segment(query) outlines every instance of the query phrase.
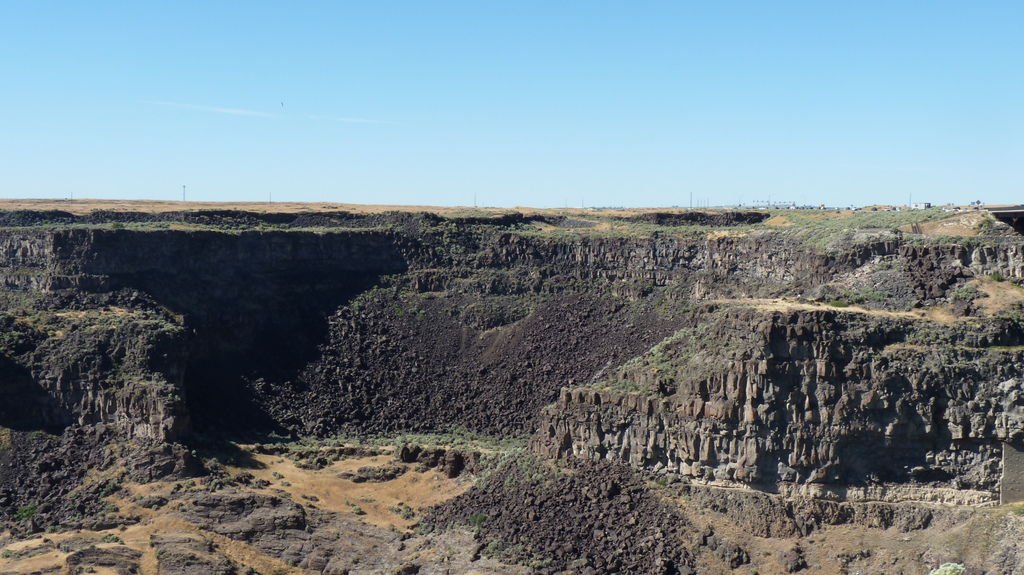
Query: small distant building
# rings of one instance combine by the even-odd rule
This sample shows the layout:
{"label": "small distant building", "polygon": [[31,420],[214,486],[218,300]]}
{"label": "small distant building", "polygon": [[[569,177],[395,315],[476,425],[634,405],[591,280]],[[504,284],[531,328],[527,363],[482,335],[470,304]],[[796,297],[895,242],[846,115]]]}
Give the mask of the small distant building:
{"label": "small distant building", "polygon": [[910,205],[911,209],[920,210],[926,209],[930,209],[933,205],[929,202],[917,202]]}

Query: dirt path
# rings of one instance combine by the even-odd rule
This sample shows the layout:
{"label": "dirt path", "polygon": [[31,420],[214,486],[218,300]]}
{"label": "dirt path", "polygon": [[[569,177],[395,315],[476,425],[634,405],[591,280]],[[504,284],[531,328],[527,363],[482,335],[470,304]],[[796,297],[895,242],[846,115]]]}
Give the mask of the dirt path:
{"label": "dirt path", "polygon": [[867,308],[855,305],[850,305],[841,307],[822,302],[801,302],[778,298],[745,298],[741,299],[715,299],[707,300],[708,303],[743,306],[765,311],[831,311],[839,313],[859,314],[868,316],[915,320],[925,320],[946,323],[957,321],[959,318],[954,317],[946,307],[935,307],[925,310],[903,311],[896,311]]}

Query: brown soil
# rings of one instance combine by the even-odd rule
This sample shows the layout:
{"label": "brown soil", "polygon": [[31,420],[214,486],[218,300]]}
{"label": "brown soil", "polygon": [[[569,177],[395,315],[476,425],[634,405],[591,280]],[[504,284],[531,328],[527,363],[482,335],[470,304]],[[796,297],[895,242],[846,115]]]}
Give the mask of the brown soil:
{"label": "brown soil", "polygon": [[979,298],[973,302],[987,316],[994,316],[1004,312],[1024,305],[1024,288],[1007,281],[998,282],[985,278],[972,281],[968,285],[975,288],[986,296]]}
{"label": "brown soil", "polygon": [[973,237],[979,234],[981,223],[991,217],[985,212],[979,212],[962,213],[942,220],[918,224],[916,230],[913,225],[907,225],[900,228],[903,232],[912,233],[919,233],[926,236],[965,237]]}

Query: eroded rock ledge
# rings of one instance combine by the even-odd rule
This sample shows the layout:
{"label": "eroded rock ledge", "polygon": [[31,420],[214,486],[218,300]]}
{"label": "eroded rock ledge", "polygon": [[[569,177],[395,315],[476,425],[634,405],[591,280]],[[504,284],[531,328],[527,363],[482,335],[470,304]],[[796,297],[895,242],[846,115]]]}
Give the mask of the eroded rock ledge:
{"label": "eroded rock ledge", "polygon": [[1022,337],[1015,323],[951,324],[831,310],[774,311],[737,306],[710,306],[695,314],[694,322],[596,386],[563,389],[557,403],[547,408],[533,448],[546,456],[625,461],[636,467],[713,484],[741,484],[772,492],[845,500],[920,501],[974,504],[996,501],[1000,487],[1003,444],[1018,445],[1024,438],[1024,397],[1021,393]]}

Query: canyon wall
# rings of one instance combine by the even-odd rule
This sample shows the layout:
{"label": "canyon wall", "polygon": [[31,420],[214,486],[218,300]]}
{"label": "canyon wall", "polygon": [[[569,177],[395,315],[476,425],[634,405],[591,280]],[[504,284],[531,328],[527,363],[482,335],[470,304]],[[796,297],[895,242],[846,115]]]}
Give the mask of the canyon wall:
{"label": "canyon wall", "polygon": [[1023,339],[1020,323],[1008,319],[956,325],[877,313],[798,309],[762,309],[735,304],[702,308],[687,326],[603,382],[590,387],[563,390],[557,403],[545,409],[535,448],[547,456],[621,460],[642,468],[716,484],[746,484],[768,490],[880,500],[903,499],[979,502],[994,499],[999,487],[1003,444],[1018,445],[1024,442]]}
{"label": "canyon wall", "polygon": [[[858,231],[822,247],[797,232],[765,228],[732,229],[639,228],[628,233],[577,232],[568,221],[516,216],[459,219],[425,215],[262,217],[234,214],[168,216],[155,222],[121,214],[114,220],[49,222],[26,213],[0,233],[0,264],[5,332],[0,358],[4,404],[0,425],[27,429],[105,423],[132,437],[165,440],[185,437],[193,430],[265,430],[302,435],[463,428],[495,435],[523,435],[539,429],[534,447],[548,456],[624,460],[635,466],[712,483],[738,483],[766,490],[856,494],[860,497],[989,500],[999,488],[1003,446],[1021,442],[1021,324],[1018,305],[995,314],[976,301],[955,302],[968,283],[1024,280],[1024,241],[1004,236],[958,241],[909,238],[889,229]],[[948,307],[956,313],[942,320],[925,314]]]}

